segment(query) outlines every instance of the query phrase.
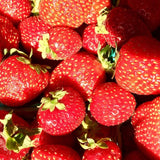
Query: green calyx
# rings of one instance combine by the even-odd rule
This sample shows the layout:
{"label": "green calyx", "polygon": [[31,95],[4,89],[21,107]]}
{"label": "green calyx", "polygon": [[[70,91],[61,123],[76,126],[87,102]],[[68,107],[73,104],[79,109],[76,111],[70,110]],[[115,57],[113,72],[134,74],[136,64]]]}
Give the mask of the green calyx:
{"label": "green calyx", "polygon": [[53,59],[57,56],[56,53],[51,50],[48,42],[49,40],[49,34],[43,34],[43,39],[39,41],[40,48],[39,46],[38,51],[42,53],[42,58],[45,59],[47,58],[47,55],[51,55],[51,56]]}
{"label": "green calyx", "polygon": [[41,130],[37,128],[32,130],[25,128],[16,126],[13,122],[12,119],[12,112],[6,115],[5,118],[0,120],[0,121],[4,126],[3,130],[2,135],[6,141],[6,146],[8,150],[11,150],[17,153],[21,150],[25,148],[27,148],[34,147],[33,142],[30,138],[30,136],[37,134],[41,132]]}
{"label": "green calyx", "polygon": [[41,100],[41,105],[38,107],[42,107],[42,111],[44,111],[48,109],[52,112],[56,108],[60,110],[65,110],[65,106],[64,104],[59,102],[59,100],[61,100],[67,93],[67,92],[63,90],[59,90],[54,92],[49,92],[50,96],[48,97],[43,97]]}
{"label": "green calyx", "polygon": [[31,11],[34,16],[37,15],[39,15],[39,5],[41,0],[30,0],[31,2],[32,7],[32,11]]}

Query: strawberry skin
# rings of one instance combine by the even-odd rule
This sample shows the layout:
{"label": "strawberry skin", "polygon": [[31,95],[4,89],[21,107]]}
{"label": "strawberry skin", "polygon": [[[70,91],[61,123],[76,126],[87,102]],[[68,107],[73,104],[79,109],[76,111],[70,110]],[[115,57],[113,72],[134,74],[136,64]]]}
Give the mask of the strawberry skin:
{"label": "strawberry skin", "polygon": [[59,0],[55,2],[54,0],[44,0],[40,2],[39,11],[40,17],[47,23],[53,26],[66,26],[70,27],[75,28],[79,27],[84,21],[90,10],[92,4],[92,0],[83,1],[75,0],[69,1]]}
{"label": "strawberry skin", "polygon": [[145,102],[138,106],[132,118],[132,124],[134,128],[135,132],[134,132],[136,143],[137,141],[138,146],[144,154],[151,158],[152,159],[156,160],[160,159],[160,119],[159,120],[160,114],[160,97],[157,97],[151,101],[149,101]]}
{"label": "strawberry skin", "polygon": [[57,160],[55,159],[60,160],[60,159],[71,160],[81,160],[80,156],[79,155],[76,151],[69,147],[62,145],[42,145],[38,147],[33,149],[33,151],[31,155],[31,159],[34,160],[38,160],[36,159],[42,160],[40,159],[46,160],[50,159],[51,160]]}
{"label": "strawberry skin", "polygon": [[38,51],[38,49],[40,46],[39,42],[42,38],[43,40],[43,34],[47,34],[51,26],[47,24],[45,24],[43,20],[41,20],[39,16],[31,16],[21,21],[18,27],[20,34],[21,38],[21,42],[25,50],[29,53],[30,53],[32,47],[33,51],[33,54],[35,57],[40,59],[41,57],[41,52]]}
{"label": "strawberry skin", "polygon": [[92,99],[90,105],[90,111],[93,117],[101,124],[108,126],[116,125],[120,124],[129,119],[132,114],[133,114],[136,104],[134,96],[130,93],[119,86],[114,82],[106,82],[108,83],[104,83],[96,87],[91,98]]}
{"label": "strawberry skin", "polygon": [[[43,108],[44,104],[42,102],[42,105],[40,109],[38,111],[37,120],[41,128],[43,128],[44,131],[52,135],[62,135],[67,134],[71,132],[77,128],[81,123],[85,116],[85,105],[84,101],[81,96],[77,91],[70,87],[65,87],[61,89],[66,92],[67,92],[62,98],[58,100],[58,103],[64,104],[65,108],[66,109],[60,109],[58,108],[58,104],[55,104],[55,108],[56,107],[52,112],[51,107],[52,107],[50,103],[49,106],[49,108],[45,110],[43,110]],[[51,101],[53,101],[52,98]]]}
{"label": "strawberry skin", "polygon": [[115,77],[117,82],[120,86],[133,93],[140,94],[138,95],[143,95],[158,94],[160,91],[159,78],[160,80],[160,54],[159,56],[160,48],[160,42],[155,39],[151,37],[143,36],[132,37],[126,44],[124,44],[120,51],[120,56],[117,63],[115,73]]}
{"label": "strawberry skin", "polygon": [[[11,106],[21,106],[24,104],[29,102],[39,95],[46,87],[48,84],[49,78],[49,74],[47,70],[44,74],[41,70],[39,75],[36,70],[31,68],[28,64],[26,64],[20,60],[23,59],[22,57],[17,55],[14,55],[9,57],[0,64],[1,69],[0,76],[0,102],[6,105]],[[20,59],[19,61],[18,58],[20,58]]]}
{"label": "strawberry skin", "polygon": [[1,0],[0,3],[0,14],[5,16],[9,18],[14,24],[16,24],[29,16],[30,16],[31,12],[31,1],[27,0]]}
{"label": "strawberry skin", "polygon": [[87,52],[79,52],[71,56],[64,61],[59,64],[53,71],[51,74],[49,85],[47,88],[49,90],[53,90],[54,88],[58,88],[62,86],[71,86],[81,93],[82,97],[86,100],[90,97],[93,91],[97,85],[105,81],[106,81],[106,76],[104,68],[102,66],[95,56]]}

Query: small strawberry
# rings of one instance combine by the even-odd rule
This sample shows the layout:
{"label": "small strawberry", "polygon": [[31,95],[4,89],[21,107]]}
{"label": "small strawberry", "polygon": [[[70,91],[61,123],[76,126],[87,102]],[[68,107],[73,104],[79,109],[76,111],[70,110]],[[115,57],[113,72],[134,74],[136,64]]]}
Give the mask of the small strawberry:
{"label": "small strawberry", "polygon": [[[49,79],[49,73],[46,68],[37,64],[31,64],[31,59],[27,57],[18,55],[12,55],[3,61],[0,65],[1,70],[0,75],[0,102],[6,105],[14,107],[21,106],[29,102],[35,98],[42,93],[43,90],[47,87]],[[12,49],[11,52],[13,51],[14,52],[16,50]]]}
{"label": "small strawberry", "polygon": [[47,88],[48,90],[52,90],[56,88],[58,88],[62,86],[70,86],[74,88],[81,93],[81,94],[86,101],[91,95],[96,86],[101,83],[105,81],[106,81],[106,76],[104,68],[102,66],[95,56],[87,52],[80,52],[71,56],[65,60],[60,63],[53,71],[51,74],[51,77],[49,85]]}
{"label": "small strawberry", "polygon": [[108,126],[117,125],[122,123],[130,118],[133,113],[136,106],[136,104],[134,96],[130,93],[119,86],[114,82],[106,82],[96,87],[91,98],[90,107],[90,111],[92,115],[100,124]]}
{"label": "small strawberry", "polygon": [[118,84],[123,88],[133,93],[135,93],[141,95],[147,95],[156,94],[160,93],[160,88],[159,84],[160,74],[159,70],[160,66],[160,54],[159,56],[160,48],[160,42],[155,39],[151,37],[145,36],[137,36],[132,38],[125,44],[124,44],[120,51],[120,56],[117,62],[115,73],[115,78]]}
{"label": "small strawberry", "polygon": [[98,22],[98,26],[96,30],[97,33],[105,33],[106,35],[106,40],[108,44],[115,48],[116,48],[117,45],[118,47],[119,48],[132,37],[138,35],[151,35],[151,34],[147,26],[146,25],[140,18],[137,14],[130,9],[125,8],[121,7],[116,7],[109,11],[102,11],[101,15],[99,18]]}
{"label": "small strawberry", "polygon": [[140,150],[147,156],[152,159],[156,160],[160,159],[160,119],[159,120],[160,114],[160,97],[157,97],[151,101],[149,101],[145,102],[138,106],[138,108],[136,109],[131,121],[134,128],[134,133],[136,142]]}
{"label": "small strawberry", "polygon": [[26,18],[30,16],[31,12],[31,2],[28,0],[0,0],[0,14],[5,16],[9,18],[14,24],[16,24]]}
{"label": "small strawberry", "polygon": [[62,135],[70,133],[74,130],[80,125],[84,118],[85,114],[85,105],[84,101],[79,93],[75,90],[70,87],[66,87],[59,90],[51,91],[47,97],[42,98],[40,108],[38,111],[37,118],[39,125],[44,131],[52,135]]}
{"label": "small strawberry", "polygon": [[98,50],[98,46],[101,45],[101,47],[104,47],[106,44],[105,36],[107,35],[103,34],[99,34],[95,32],[95,30],[96,24],[91,24],[87,26],[84,30],[82,38],[83,46],[83,48],[89,52],[96,54],[97,54]]}
{"label": "small strawberry", "polygon": [[40,1],[39,8],[39,13],[41,18],[47,23],[53,26],[66,26],[74,28],[76,28],[83,24],[84,21],[89,13],[92,4],[92,0],[88,0],[84,1],[76,0],[69,1],[59,0],[55,2],[54,0],[42,0],[44,1]]}
{"label": "small strawberry", "polygon": [[93,0],[91,9],[90,10],[90,11],[85,20],[85,23],[90,24],[98,23],[97,22],[97,18],[99,15],[101,10],[105,8],[106,8],[110,9],[111,7],[111,0],[105,0],[107,1],[99,0]]}
{"label": "small strawberry", "polygon": [[126,0],[128,8],[130,8],[137,13],[146,24],[149,28],[152,32],[153,31],[159,27],[160,25],[160,15],[159,17],[160,12],[159,8],[160,4],[160,1],[158,0],[154,0],[154,2],[151,0]]}
{"label": "small strawberry", "polygon": [[62,145],[40,145],[42,146],[38,146],[38,147],[33,149],[33,151],[31,155],[31,160],[43,160],[41,159],[46,160],[57,160],[55,159],[60,160],[81,160],[81,159],[78,153],[73,149],[69,147]]}
{"label": "small strawberry", "polygon": [[18,31],[13,24],[7,17],[0,15],[0,34],[1,44],[0,44],[2,48],[2,50],[5,48],[9,49],[13,48],[17,48],[17,49],[19,48],[20,36]]}
{"label": "small strawberry", "polygon": [[43,39],[43,34],[47,34],[49,30],[52,27],[49,25],[44,23],[43,20],[41,20],[39,16],[31,16],[21,21],[18,27],[20,33],[22,46],[23,46],[25,50],[29,53],[32,47],[33,51],[33,55],[37,58],[41,58],[41,52],[38,51],[38,49],[40,46],[39,41]]}

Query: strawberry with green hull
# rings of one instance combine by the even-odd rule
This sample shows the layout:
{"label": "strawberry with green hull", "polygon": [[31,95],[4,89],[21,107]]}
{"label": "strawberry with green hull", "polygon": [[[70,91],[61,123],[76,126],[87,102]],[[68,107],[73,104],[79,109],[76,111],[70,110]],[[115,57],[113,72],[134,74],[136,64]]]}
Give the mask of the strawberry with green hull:
{"label": "strawberry with green hull", "polygon": [[140,150],[148,157],[154,160],[159,160],[160,158],[160,118],[159,120],[160,114],[160,97],[157,97],[151,101],[149,101],[145,102],[138,106],[138,108],[136,109],[131,121],[134,128],[134,133],[136,142]]}
{"label": "strawberry with green hull", "polygon": [[62,145],[42,145],[38,147],[33,149],[33,151],[31,155],[31,160],[49,160],[47,159],[54,160],[81,160],[80,156],[79,155],[76,151],[69,147]]}
{"label": "strawberry with green hull", "polygon": [[30,16],[31,14],[32,5],[31,7],[31,1],[27,0],[0,0],[0,14],[4,16],[9,18],[14,24],[17,24],[24,19]]}
{"label": "strawberry with green hull", "polygon": [[[39,95],[41,94],[43,90],[47,87],[50,76],[48,70],[47,72],[46,66],[41,66],[37,64],[31,64],[31,60],[30,58],[19,55],[13,55],[11,56],[10,56],[6,59],[0,64],[1,69],[0,76],[0,93],[1,91],[0,98],[0,102],[6,105],[14,107],[22,106],[27,103],[34,99]],[[15,51],[14,49],[11,50]]]}
{"label": "strawberry with green hull", "polygon": [[51,74],[51,76],[49,84],[47,88],[48,91],[61,87],[66,86],[70,86],[74,88],[81,93],[81,94],[85,101],[90,98],[93,91],[96,87],[99,84],[105,81],[106,81],[106,73],[104,69],[101,64],[93,54],[86,52],[78,52],[60,63],[53,71]]}
{"label": "strawberry with green hull", "polygon": [[81,25],[82,25],[90,11],[92,3],[92,0],[80,1],[82,0],[75,0],[69,1],[59,0],[55,2],[54,0],[41,0],[39,6],[39,14],[42,19],[47,23],[53,26],[67,26],[73,28],[77,28]]}
{"label": "strawberry with green hull", "polygon": [[133,93],[140,95],[144,95],[159,94],[160,92],[160,87],[159,83],[160,79],[160,42],[155,39],[151,37],[143,36],[132,37],[126,44],[124,44],[120,51],[120,56],[117,62],[116,68],[115,71],[115,78],[118,84],[123,88]]}
{"label": "strawberry with green hull", "polygon": [[20,36],[18,31],[13,24],[7,17],[0,15],[0,33],[1,45],[0,43],[2,50],[5,48],[9,49],[13,48],[17,48],[18,50],[20,41]]}
{"label": "strawberry with green hull", "polygon": [[85,105],[84,101],[79,92],[70,87],[65,87],[60,90],[57,90],[49,92],[47,97],[42,98],[40,108],[38,111],[37,117],[37,121],[39,125],[43,130],[49,134],[54,135],[64,135],[70,133],[76,129],[81,123],[83,120],[85,116]]}

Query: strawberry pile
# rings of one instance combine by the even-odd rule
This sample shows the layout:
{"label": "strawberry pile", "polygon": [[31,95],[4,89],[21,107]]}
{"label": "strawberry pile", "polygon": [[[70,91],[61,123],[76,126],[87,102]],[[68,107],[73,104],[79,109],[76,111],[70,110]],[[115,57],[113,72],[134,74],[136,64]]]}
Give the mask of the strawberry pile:
{"label": "strawberry pile", "polygon": [[160,160],[160,50],[160,0],[87,0],[83,1],[79,0],[11,0],[0,0],[0,117],[0,159],[7,160],[86,160]]}

